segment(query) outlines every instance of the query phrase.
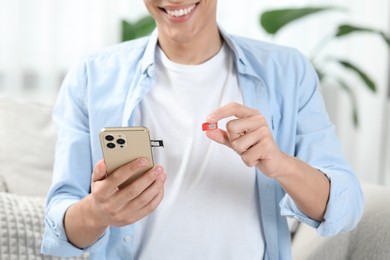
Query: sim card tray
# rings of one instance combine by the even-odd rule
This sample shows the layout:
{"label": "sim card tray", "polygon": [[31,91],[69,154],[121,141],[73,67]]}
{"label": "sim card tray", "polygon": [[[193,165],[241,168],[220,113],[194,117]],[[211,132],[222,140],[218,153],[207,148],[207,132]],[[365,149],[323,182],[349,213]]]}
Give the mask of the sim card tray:
{"label": "sim card tray", "polygon": [[150,140],[151,146],[152,147],[164,147],[164,145],[163,140]]}

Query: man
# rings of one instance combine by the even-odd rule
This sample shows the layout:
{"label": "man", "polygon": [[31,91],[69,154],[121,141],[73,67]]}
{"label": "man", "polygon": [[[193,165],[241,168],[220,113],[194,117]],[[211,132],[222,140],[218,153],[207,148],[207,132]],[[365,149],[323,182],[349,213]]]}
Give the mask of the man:
{"label": "man", "polygon": [[[42,247],[43,253],[70,256],[89,251],[93,259],[290,259],[290,239],[285,216],[294,217],[316,228],[321,235],[331,235],[352,229],[361,217],[363,200],[359,183],[341,153],[341,148],[324,108],[318,89],[318,81],[314,71],[306,59],[294,50],[243,38],[230,36],[217,26],[216,17],[217,0],[172,1],[166,0],[144,0],[147,8],[156,21],[157,29],[151,37],[119,45],[92,56],[70,71],[64,82],[54,114],[58,129],[57,159],[55,165],[53,183],[48,198],[45,234]],[[157,165],[131,184],[122,189],[117,187],[147,164],[142,157],[121,167],[107,177],[98,137],[101,127],[143,125],[149,128],[153,139],[164,139],[165,148],[153,150]],[[203,121],[219,124],[221,128],[207,131],[205,136],[200,128]]]}

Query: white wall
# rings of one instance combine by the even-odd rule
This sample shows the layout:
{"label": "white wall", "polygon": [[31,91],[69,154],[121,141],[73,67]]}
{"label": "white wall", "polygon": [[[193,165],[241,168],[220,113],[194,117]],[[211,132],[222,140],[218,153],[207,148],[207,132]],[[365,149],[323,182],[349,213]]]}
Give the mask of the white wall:
{"label": "white wall", "polygon": [[124,1],[94,0],[33,0],[0,0],[0,92],[47,103],[53,103],[57,93],[62,78],[73,62],[89,53],[104,47],[118,42],[120,33],[120,25],[119,20],[125,11],[129,13],[136,14],[130,6],[130,2],[144,3],[140,1]]}
{"label": "white wall", "polygon": [[[119,19],[124,18],[134,20],[147,13],[141,0],[55,0],[0,0],[0,92],[50,103],[54,101],[61,79],[71,64],[84,55],[119,41],[120,33]],[[342,21],[347,21],[384,30],[390,33],[390,1],[386,0],[294,0],[247,0],[241,1],[219,0],[218,21],[226,30],[233,33],[296,47],[308,56],[322,35],[331,33],[335,25]],[[328,86],[323,88],[331,116],[336,125],[348,159],[356,170],[361,179],[371,182],[385,182],[390,185],[390,140],[387,136],[387,148],[384,146],[385,138],[384,121],[390,121],[389,112],[385,115],[385,106],[389,110],[389,102],[385,99],[389,78],[389,53],[378,38],[366,36],[367,37],[351,37],[339,44],[332,45],[330,49],[338,55],[342,55],[358,63],[373,76],[379,87],[378,93],[374,94],[367,91],[356,78],[350,77],[356,88],[356,93],[360,108],[361,127],[357,129],[352,126],[350,118],[350,104],[344,92]],[[258,25],[258,16],[261,11],[268,8],[309,5],[331,5],[344,6],[350,11],[336,13],[332,12],[309,18],[305,22],[290,26],[273,38],[265,34]],[[381,176],[387,166],[387,176]],[[387,149],[387,156],[383,153]]]}
{"label": "white wall", "polygon": [[[369,35],[352,36],[331,44],[327,49],[332,55],[350,60],[357,64],[369,74],[377,84],[378,92],[374,94],[367,90],[356,77],[345,75],[352,84],[355,92],[359,107],[359,114],[360,124],[359,128],[355,128],[351,122],[351,104],[345,93],[338,88],[330,85],[323,86],[324,94],[331,117],[337,127],[338,133],[342,141],[347,158],[362,180],[374,183],[385,183],[390,184],[390,143],[389,139],[390,125],[386,130],[385,123],[390,124],[389,100],[385,100],[389,85],[389,59],[390,55],[387,48],[380,38]],[[220,22],[226,29],[237,34],[276,42],[280,44],[296,47],[304,53],[309,56],[316,45],[324,35],[330,35],[339,23],[346,22],[366,27],[376,28],[390,33],[390,2],[386,0],[380,0],[308,1],[283,1],[273,1],[269,0],[259,1],[245,1],[245,5],[227,5],[228,1],[219,1],[220,10],[219,14]],[[258,20],[257,13],[268,8],[300,6],[307,4],[312,5],[335,5],[345,7],[349,12],[330,12],[315,16],[285,28],[279,34],[272,38],[260,31],[256,24]],[[240,17],[248,17],[246,20]]]}

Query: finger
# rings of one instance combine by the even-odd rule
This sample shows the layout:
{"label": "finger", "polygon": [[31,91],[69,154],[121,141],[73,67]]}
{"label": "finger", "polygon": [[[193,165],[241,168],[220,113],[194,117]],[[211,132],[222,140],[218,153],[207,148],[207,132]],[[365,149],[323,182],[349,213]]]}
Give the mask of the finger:
{"label": "finger", "polygon": [[[150,213],[157,208],[163,197],[164,191],[164,185],[165,179],[160,177],[166,173],[153,173],[157,178],[148,186],[144,189],[139,189],[140,182],[144,177],[140,178],[138,181],[133,183],[119,191],[121,195],[115,200],[121,207],[116,209],[118,213],[116,217],[118,221],[122,221],[126,222],[133,223],[144,217]],[[118,203],[120,199],[122,202]],[[146,173],[145,177],[147,177]]]}
{"label": "finger", "polygon": [[146,189],[129,203],[133,209],[137,210],[137,211],[144,208],[148,206],[148,205],[160,192],[164,190],[164,183],[160,180],[158,179],[155,181]]}
{"label": "finger", "polygon": [[145,217],[154,211],[160,204],[163,199],[164,195],[164,190],[162,189],[148,202],[141,208],[137,209],[138,210],[133,211],[131,203],[125,208],[125,212],[131,212],[127,216],[127,222],[130,224],[134,223]]}
{"label": "finger", "polygon": [[258,134],[260,137],[259,141],[255,144],[251,146],[242,153],[241,156],[242,160],[250,167],[255,166],[258,162],[262,161],[266,161],[270,160],[277,149],[276,150],[276,145],[270,132],[265,128],[260,128],[262,129],[257,130]]}
{"label": "finger", "polygon": [[93,171],[91,179],[91,193],[96,200],[102,202],[106,200],[116,191],[115,188],[117,187],[113,187],[106,181],[107,175],[106,168],[104,160],[99,160],[96,164]]}
{"label": "finger", "polygon": [[143,175],[129,184],[123,188],[116,195],[115,193],[116,200],[122,202],[121,204],[126,204],[131,201],[135,199],[146,190],[155,182],[158,181],[161,183],[165,182],[163,177],[161,176],[165,175],[163,167],[157,164],[154,168],[148,171]]}
{"label": "finger", "polygon": [[[131,201],[135,199],[152,185],[156,181],[160,182],[162,187],[165,181],[164,177],[161,177],[161,175],[165,175],[161,166],[157,166],[152,170],[150,170],[140,177],[126,186],[120,189],[116,186],[116,190],[110,193],[103,191],[99,193],[94,195],[97,199],[97,200],[102,202],[107,206],[104,206],[105,210],[114,220],[117,223],[121,221],[124,221],[123,216],[123,210]],[[155,168],[159,169],[157,173]]]}
{"label": "finger", "polygon": [[265,157],[264,152],[265,154],[265,150],[263,145],[262,142],[259,142],[251,147],[241,154],[241,157],[244,162],[248,167],[252,167],[256,165],[259,161],[264,159]]}
{"label": "finger", "polygon": [[262,127],[268,127],[268,125],[265,119],[262,115],[258,114],[253,116],[245,118],[235,119],[231,120],[226,124],[227,134],[229,138],[230,142],[234,141],[235,139],[252,132]]}
{"label": "finger", "polygon": [[93,171],[92,176],[92,182],[94,182],[105,179],[106,177],[106,168],[104,160],[99,160],[96,164]]}
{"label": "finger", "polygon": [[234,116],[238,118],[243,118],[259,114],[257,110],[244,106],[238,103],[233,102],[219,108],[212,113],[207,117],[207,122],[213,123],[225,118],[232,116]]}
{"label": "finger", "polygon": [[229,147],[231,147],[229,139],[227,135],[227,132],[221,129],[214,129],[216,130],[206,132],[206,136],[212,140],[217,142],[218,143],[225,145]]}
{"label": "finger", "polygon": [[146,170],[148,166],[148,161],[144,158],[138,158],[120,167],[113,172],[109,175],[108,174],[107,180],[115,189],[131,177],[141,172]]}
{"label": "finger", "polygon": [[232,149],[238,153],[240,155],[241,155],[247,151],[249,149],[258,143],[261,139],[260,135],[259,135],[258,131],[256,131],[241,136],[232,141],[231,144]]}

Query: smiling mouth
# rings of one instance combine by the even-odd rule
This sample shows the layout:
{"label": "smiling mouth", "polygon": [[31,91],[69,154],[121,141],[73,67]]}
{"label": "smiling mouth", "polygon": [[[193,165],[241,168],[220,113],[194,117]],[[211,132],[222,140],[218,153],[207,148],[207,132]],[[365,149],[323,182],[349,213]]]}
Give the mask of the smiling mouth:
{"label": "smiling mouth", "polygon": [[197,4],[194,4],[185,8],[179,9],[175,9],[159,8],[164,11],[169,15],[175,17],[181,17],[190,14],[195,8]]}

